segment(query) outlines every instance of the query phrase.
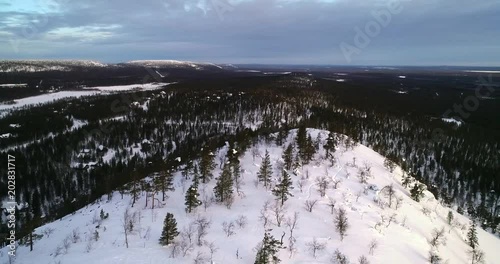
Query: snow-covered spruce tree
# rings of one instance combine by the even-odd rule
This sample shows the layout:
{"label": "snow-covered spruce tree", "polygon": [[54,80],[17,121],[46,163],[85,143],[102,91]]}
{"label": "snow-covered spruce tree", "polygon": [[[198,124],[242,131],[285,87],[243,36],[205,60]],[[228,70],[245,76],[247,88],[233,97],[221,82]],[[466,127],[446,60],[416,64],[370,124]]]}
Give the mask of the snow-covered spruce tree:
{"label": "snow-covered spruce tree", "polygon": [[267,232],[266,232],[263,240],[259,245],[256,257],[254,264],[268,264],[272,263],[276,264],[280,262],[281,261],[277,256],[279,251],[282,247],[282,245],[279,240],[276,239],[271,235]]}
{"label": "snow-covered spruce tree", "polygon": [[431,250],[429,252],[428,260],[430,264],[440,264],[442,263],[442,259],[441,258],[438,254],[437,251],[433,248],[431,248]]}
{"label": "snow-covered spruce tree", "polygon": [[423,195],[423,193],[426,189],[426,186],[423,184],[419,183],[415,183],[414,187],[410,190],[410,192],[411,198],[418,202],[419,202]]}
{"label": "snow-covered spruce tree", "polygon": [[290,189],[293,189],[292,182],[290,177],[286,170],[283,170],[282,176],[280,182],[275,187],[272,192],[276,197],[276,198],[280,200],[282,206],[284,203],[288,198],[290,196],[294,196],[290,193]]}
{"label": "snow-covered spruce tree", "polygon": [[478,241],[476,224],[474,220],[471,220],[471,222],[467,235],[467,243],[471,248],[468,252],[470,256],[471,264],[480,264],[484,263],[484,252],[479,249],[479,245]]}
{"label": "snow-covered spruce tree", "polygon": [[203,150],[202,155],[200,163],[200,176],[202,183],[207,183],[213,176],[212,170],[215,168],[214,155],[208,148],[204,149]]}
{"label": "snow-covered spruce tree", "polygon": [[334,164],[335,159],[334,154],[335,153],[338,142],[337,143],[337,138],[333,131],[331,129],[330,131],[324,147],[326,154],[326,158],[331,161],[331,166],[335,165]]}
{"label": "snow-covered spruce tree", "polygon": [[454,221],[454,216],[452,211],[450,210],[448,213],[447,217],[447,221],[448,225],[452,225],[453,219]]}
{"label": "snow-covered spruce tree", "polygon": [[472,249],[476,249],[477,246],[478,248],[478,240],[477,233],[476,224],[474,220],[471,220],[471,222],[467,235],[467,243]]}
{"label": "snow-covered spruce tree", "polygon": [[272,168],[269,153],[266,149],[264,160],[262,162],[261,166],[257,175],[259,182],[262,182],[266,188],[267,189],[271,182],[272,172]]}
{"label": "snow-covered spruce tree", "polygon": [[314,159],[313,158],[316,152],[316,149],[314,145],[314,141],[312,139],[311,135],[308,135],[307,139],[306,140],[306,144],[305,146],[303,159],[306,164],[307,164]]}
{"label": "snow-covered spruce tree", "polygon": [[335,223],[335,227],[340,236],[342,242],[346,234],[347,230],[349,226],[348,220],[345,209],[341,208],[339,208],[336,213],[334,221]]}
{"label": "snow-covered spruce tree", "polygon": [[412,176],[407,172],[403,171],[403,175],[402,184],[403,187],[408,188],[414,180]]}
{"label": "snow-covered spruce tree", "polygon": [[185,196],[185,201],[186,209],[185,209],[187,213],[191,213],[193,209],[201,205],[203,203],[197,198],[199,197],[198,188],[198,181],[196,178],[188,189]]}
{"label": "snow-covered spruce tree", "polygon": [[217,202],[222,203],[223,203],[233,198],[232,196],[233,194],[233,181],[231,173],[231,168],[230,164],[226,163],[224,166],[220,176],[217,179],[216,186],[215,184],[214,190],[214,194]]}
{"label": "snow-covered spruce tree", "polygon": [[175,237],[179,235],[179,233],[177,229],[177,223],[172,213],[167,213],[166,217],[165,217],[163,229],[159,242],[162,245],[167,245],[171,244]]}
{"label": "snow-covered spruce tree", "polygon": [[288,170],[289,172],[293,167],[293,145],[291,144],[290,143],[284,151],[283,150],[282,158],[284,162],[284,169]]}
{"label": "snow-covered spruce tree", "polygon": [[393,173],[396,166],[396,163],[390,159],[389,158],[385,158],[384,163],[384,167],[390,171],[390,173]]}

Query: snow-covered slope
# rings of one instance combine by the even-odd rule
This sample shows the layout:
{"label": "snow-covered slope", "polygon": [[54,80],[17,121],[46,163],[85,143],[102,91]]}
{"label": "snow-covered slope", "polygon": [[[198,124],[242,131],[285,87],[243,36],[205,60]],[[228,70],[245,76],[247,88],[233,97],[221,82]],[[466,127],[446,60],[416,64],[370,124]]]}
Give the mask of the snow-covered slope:
{"label": "snow-covered slope", "polygon": [[154,67],[170,67],[187,68],[191,68],[199,70],[209,67],[211,68],[215,68],[222,69],[222,67],[218,65],[210,63],[205,63],[185,61],[171,60],[137,60],[133,61],[130,61],[126,63],[128,64],[141,66]]}
{"label": "snow-covered slope", "polygon": [[0,72],[31,72],[54,71],[69,71],[76,67],[105,67],[109,65],[95,61],[89,60],[0,60]]}
{"label": "snow-covered slope", "polygon": [[[213,263],[254,263],[256,253],[254,249],[264,236],[265,229],[273,229],[269,232],[279,240],[284,232],[284,247],[279,254],[282,263],[329,263],[333,252],[337,249],[347,256],[352,263],[357,263],[359,257],[365,255],[371,263],[426,263],[430,247],[428,241],[434,229],[444,228],[447,244],[439,246],[439,255],[450,264],[468,264],[467,246],[464,240],[469,220],[454,211],[455,219],[451,227],[446,220],[449,209],[442,206],[427,192],[420,203],[413,201],[406,190],[401,185],[401,171],[399,167],[391,174],[383,165],[384,157],[361,144],[353,148],[338,147],[336,153],[337,165],[333,167],[323,158],[325,154],[322,147],[311,163],[296,171],[292,178],[294,187],[292,196],[285,204],[285,219],[291,217],[298,211],[298,224],[293,233],[296,240],[296,251],[289,253],[289,230],[284,222],[279,227],[270,213],[270,224],[265,228],[259,218],[264,203],[271,200],[271,208],[275,197],[260,184],[256,187],[255,183],[265,150],[269,151],[275,175],[280,175],[276,168],[281,159],[283,147],[261,142],[242,155],[241,160],[243,182],[241,195],[237,196],[230,210],[223,205],[213,204],[205,210],[203,205],[190,214],[185,213],[184,192],[190,185],[190,181],[184,182],[180,173],[175,176],[175,191],[168,194],[169,198],[157,208],[151,210],[151,202],[146,209],[144,194],[131,209],[131,197],[126,194],[123,198],[117,191],[110,202],[105,198],[55,222],[44,225],[36,230],[37,235],[45,233],[44,237],[37,241],[32,252],[25,246],[18,247],[16,263],[68,263],[73,264],[86,263],[192,263],[198,254],[206,259],[203,263],[210,263],[209,243],[213,243],[217,249],[213,254]],[[171,258],[172,246],[162,247],[158,243],[166,213],[173,213],[177,221],[179,231],[184,231],[197,217],[205,217],[212,222],[203,246],[196,245],[194,237],[192,249]],[[485,253],[487,264],[498,264],[500,243],[499,238],[478,229],[479,245]],[[328,205],[331,199],[336,202],[335,209],[342,208],[346,209],[349,225],[347,235],[342,242],[334,226],[334,217]],[[126,208],[140,219],[136,224],[135,231],[128,238],[129,247],[126,249],[122,221]],[[389,208],[379,190],[393,183],[397,194],[403,200],[399,209]],[[234,228],[235,234],[227,237],[221,224],[235,220],[241,216],[247,217],[247,226]],[[316,178],[325,176],[332,181],[340,181],[335,190],[330,184],[324,197],[320,196],[316,184]],[[366,185],[358,181],[358,168],[371,167],[371,177]],[[307,246],[314,238],[327,246],[314,257]],[[200,184],[201,201],[206,194],[211,197],[215,179],[206,185]],[[327,131],[311,129],[307,131],[314,138],[320,137],[323,144],[328,135]],[[311,213],[305,210],[304,202],[318,200]],[[99,223],[92,219],[98,219],[101,208],[110,217]],[[220,162],[219,157],[224,157],[228,150],[226,146],[217,153],[216,162]],[[369,246],[371,241],[377,241],[378,246],[370,255]],[[79,240],[71,241],[73,231],[80,236]],[[292,131],[286,141],[292,142],[296,132]],[[100,238],[95,242],[92,235],[97,229]],[[218,165],[213,174],[218,177],[221,171]],[[6,247],[1,258],[7,260]]]}

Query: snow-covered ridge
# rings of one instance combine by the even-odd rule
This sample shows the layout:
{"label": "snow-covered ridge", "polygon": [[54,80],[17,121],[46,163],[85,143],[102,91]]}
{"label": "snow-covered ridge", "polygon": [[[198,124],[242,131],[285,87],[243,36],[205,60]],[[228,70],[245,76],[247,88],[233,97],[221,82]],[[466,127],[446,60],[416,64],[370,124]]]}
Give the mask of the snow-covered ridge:
{"label": "snow-covered ridge", "polygon": [[[241,169],[240,195],[234,192],[234,204],[229,208],[222,204],[211,203],[205,207],[211,199],[216,178],[205,184],[199,183],[199,194],[203,204],[191,213],[186,213],[184,202],[186,192],[193,179],[185,179],[180,171],[174,173],[174,191],[167,192],[168,198],[162,202],[161,192],[153,195],[142,192],[132,208],[132,195],[115,192],[109,201],[104,195],[101,200],[59,220],[37,228],[35,233],[44,235],[41,239],[35,241],[33,251],[27,246],[18,246],[15,263],[69,263],[73,264],[100,263],[132,264],[141,263],[202,263],[233,264],[254,263],[256,253],[255,248],[262,239],[266,230],[279,241],[282,235],[284,248],[277,251],[282,263],[292,264],[315,263],[333,263],[329,260],[336,250],[347,256],[352,264],[362,256],[367,256],[369,263],[426,263],[431,246],[429,241],[435,230],[444,230],[442,235],[448,243],[438,243],[435,249],[446,264],[467,264],[469,247],[465,240],[469,219],[442,205],[429,192],[425,192],[419,203],[411,199],[408,190],[401,185],[402,171],[397,165],[393,173],[384,167],[384,157],[363,145],[348,147],[343,142],[348,138],[338,134],[340,140],[335,153],[336,162],[333,166],[325,157],[324,145],[329,135],[327,131],[308,129],[308,133],[319,142],[319,149],[311,163],[289,172],[294,187],[282,210],[275,206],[275,197],[270,189],[255,183],[266,152],[268,150],[273,173],[272,185],[278,183],[283,164],[282,155],[285,147],[294,141],[296,130],[292,130],[283,146],[260,142],[243,153],[240,159]],[[478,228],[479,247],[485,252],[485,264],[497,264],[500,239]],[[164,217],[168,213],[172,213],[177,221],[177,228],[183,235],[177,235],[175,257],[173,245],[162,246],[158,243],[162,230]],[[341,239],[334,225],[335,216],[340,208],[344,209],[349,224],[345,238]],[[200,218],[210,222],[198,246],[196,223]],[[226,152],[236,152],[227,145],[215,152],[215,163],[225,163]],[[134,228],[128,232],[123,220],[126,211],[134,216]],[[359,171],[366,171],[368,166],[370,171],[365,183],[360,183]],[[313,240],[324,246],[313,254],[310,245]],[[392,184],[394,188],[394,199],[388,197],[384,189]],[[320,181],[330,182],[324,194],[320,195]],[[290,227],[296,214],[297,218],[292,240]],[[218,164],[212,174],[216,177],[222,174]],[[305,205],[307,201],[316,203],[309,212]],[[454,217],[450,225],[446,215],[451,211]],[[0,256],[6,256],[7,247],[0,250]],[[157,200],[153,209],[151,202],[156,196]],[[245,218],[245,224],[241,225],[237,220]],[[377,246],[370,249],[373,240]],[[268,209],[263,205],[269,200]],[[204,260],[194,262],[195,258]]]}
{"label": "snow-covered ridge", "polygon": [[213,63],[199,62],[183,61],[173,60],[136,60],[127,62],[125,63],[127,64],[144,66],[153,67],[170,67],[174,66],[181,67],[189,67],[197,69],[201,69],[203,67],[215,67],[221,69],[222,69],[222,67]]}
{"label": "snow-covered ridge", "polygon": [[109,65],[97,61],[89,60],[0,60],[0,72],[31,72],[54,71],[69,71],[75,67],[98,67],[100,68],[109,66]]}

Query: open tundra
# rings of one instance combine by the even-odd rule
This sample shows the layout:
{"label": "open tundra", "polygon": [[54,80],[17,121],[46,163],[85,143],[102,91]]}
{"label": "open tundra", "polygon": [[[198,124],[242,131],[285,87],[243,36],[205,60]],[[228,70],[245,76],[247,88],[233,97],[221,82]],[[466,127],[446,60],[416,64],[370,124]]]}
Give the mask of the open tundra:
{"label": "open tundra", "polygon": [[[308,133],[318,148],[308,165],[293,164],[296,169],[288,170],[292,183],[291,196],[282,204],[273,191],[280,182],[284,166],[283,153],[288,146],[296,143],[297,130],[291,130],[281,146],[273,140],[260,140],[243,152],[238,153],[238,142],[234,148],[227,145],[212,154],[216,165],[213,171],[214,178],[206,183],[200,181],[197,190],[201,204],[190,213],[186,213],[185,196],[192,183],[194,173],[182,174],[183,165],[174,175],[174,191],[167,192],[168,198],[162,201],[162,192],[152,195],[142,191],[134,204],[131,194],[116,191],[109,199],[105,197],[59,220],[37,228],[34,233],[44,236],[35,241],[33,251],[27,246],[19,246],[14,263],[68,263],[73,264],[86,263],[254,263],[266,231],[281,243],[277,256],[284,263],[337,263],[337,256],[344,255],[352,263],[429,263],[429,255],[432,251],[450,264],[462,264],[471,263],[467,238],[469,219],[438,203],[430,192],[423,191],[419,202],[412,199],[409,190],[401,185],[404,175],[398,166],[392,172],[384,164],[385,158],[363,145],[355,144],[343,135],[337,135],[338,141],[334,155],[327,157],[325,147],[330,132],[308,128]],[[228,153],[239,158],[241,179],[239,186],[233,186],[233,203],[213,203],[214,188],[227,160]],[[478,228],[477,232],[479,248],[484,252],[485,264],[496,264],[500,258],[500,239]],[[179,234],[170,245],[162,246],[159,242],[166,213],[174,214]],[[272,171],[271,181],[267,189],[257,176],[264,162],[266,150],[269,154]],[[338,225],[339,212],[345,212],[346,228],[339,234]],[[2,263],[8,263],[7,248],[1,250]],[[200,233],[200,221],[205,223],[204,232]],[[392,184],[393,188],[389,199],[388,189]],[[441,229],[440,238],[433,240]],[[454,219],[448,218],[451,211]],[[369,262],[362,262],[363,256]]]}

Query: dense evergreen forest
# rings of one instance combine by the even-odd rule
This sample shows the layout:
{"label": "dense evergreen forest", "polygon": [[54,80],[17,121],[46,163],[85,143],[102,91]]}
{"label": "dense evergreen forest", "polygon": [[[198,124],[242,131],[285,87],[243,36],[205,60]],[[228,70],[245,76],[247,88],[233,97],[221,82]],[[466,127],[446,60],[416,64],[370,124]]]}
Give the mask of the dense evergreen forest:
{"label": "dense evergreen forest", "polygon": [[[294,73],[287,75],[252,76],[228,76],[224,78],[196,79],[179,82],[159,90],[97,96],[66,100],[16,111],[0,119],[0,127],[4,133],[14,133],[16,137],[1,139],[2,156],[8,153],[16,157],[16,198],[19,206],[17,221],[25,234],[32,228],[70,213],[117,189],[124,192],[133,190],[131,184],[156,172],[171,172],[185,163],[223,145],[226,141],[235,142],[243,149],[259,137],[300,127],[320,128],[347,135],[357,142],[368,146],[402,167],[408,175],[426,184],[431,192],[443,203],[453,206],[481,221],[482,227],[494,232],[500,221],[500,181],[498,173],[500,166],[500,124],[496,118],[499,111],[498,100],[487,100],[462,126],[444,122],[439,118],[441,113],[472,91],[465,89],[440,91],[445,98],[440,103],[430,102],[434,91],[425,87],[417,90],[411,82],[404,85],[415,95],[401,100],[398,93],[376,88],[395,84],[391,78],[387,83],[363,80],[342,85],[323,74]],[[0,190],[7,190],[7,178],[0,178]],[[6,199],[7,192],[1,191],[1,199]],[[279,143],[283,139],[279,137],[271,139]],[[6,168],[1,167],[2,176],[6,174]]]}

